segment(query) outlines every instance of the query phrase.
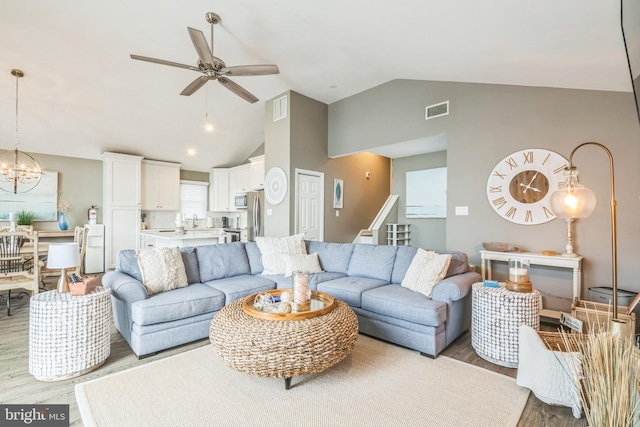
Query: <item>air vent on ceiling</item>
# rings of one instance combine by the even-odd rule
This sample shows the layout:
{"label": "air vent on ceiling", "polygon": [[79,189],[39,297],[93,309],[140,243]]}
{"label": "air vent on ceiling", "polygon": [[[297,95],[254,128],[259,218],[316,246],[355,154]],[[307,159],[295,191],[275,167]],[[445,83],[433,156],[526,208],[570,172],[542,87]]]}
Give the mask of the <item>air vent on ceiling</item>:
{"label": "air vent on ceiling", "polygon": [[426,107],[426,120],[431,119],[449,114],[449,101],[445,101],[440,103],[429,106]]}
{"label": "air vent on ceiling", "polygon": [[275,122],[279,120],[283,119],[287,117],[287,96],[285,95],[273,101],[273,121]]}

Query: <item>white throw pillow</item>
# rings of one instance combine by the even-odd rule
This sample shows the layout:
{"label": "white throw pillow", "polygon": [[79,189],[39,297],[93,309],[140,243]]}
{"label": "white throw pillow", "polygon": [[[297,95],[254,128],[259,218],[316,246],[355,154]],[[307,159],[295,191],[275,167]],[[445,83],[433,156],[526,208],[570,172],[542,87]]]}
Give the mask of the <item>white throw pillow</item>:
{"label": "white throw pillow", "polygon": [[444,278],[451,260],[451,254],[438,254],[433,251],[429,251],[419,248],[410,265],[400,285],[413,291],[418,292],[430,297],[434,286]]}
{"label": "white throw pillow", "polygon": [[306,254],[306,246],[303,239],[304,234],[299,234],[281,238],[269,237],[256,237],[256,243],[261,252],[261,259],[264,269],[261,275],[281,275],[285,274],[285,266],[283,254]]}
{"label": "white throw pillow", "polygon": [[314,253],[309,255],[301,254],[282,254],[285,264],[285,277],[290,277],[294,271],[300,271],[306,273],[318,273],[323,271],[319,263],[318,253]]}
{"label": "white throw pillow", "polygon": [[136,253],[137,260],[142,274],[143,282],[149,296],[162,292],[187,286],[188,284],[185,268],[178,246],[173,248],[151,248],[139,250]]}

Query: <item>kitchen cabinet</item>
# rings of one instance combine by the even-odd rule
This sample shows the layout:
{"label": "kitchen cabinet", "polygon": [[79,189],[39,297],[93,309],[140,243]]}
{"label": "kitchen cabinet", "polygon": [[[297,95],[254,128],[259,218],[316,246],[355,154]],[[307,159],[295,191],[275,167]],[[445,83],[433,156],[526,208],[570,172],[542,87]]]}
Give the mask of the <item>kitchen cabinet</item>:
{"label": "kitchen cabinet", "polygon": [[142,210],[179,211],[180,189],[180,164],[147,160],[143,160],[141,173],[142,195]]}
{"label": "kitchen cabinet", "polygon": [[250,185],[252,190],[264,190],[265,170],[265,155],[250,158]]}
{"label": "kitchen cabinet", "polygon": [[141,167],[142,157],[108,152],[102,154],[103,164],[103,202],[105,230],[105,261],[107,270],[115,268],[117,255],[120,250],[127,249],[137,249],[139,244],[138,236],[140,225],[141,199]]}
{"label": "kitchen cabinet", "polygon": [[235,202],[234,198],[237,193],[237,168],[231,168],[229,169],[228,192],[228,200],[229,211],[236,211],[235,206]]}
{"label": "kitchen cabinet", "polygon": [[232,205],[230,205],[231,200],[229,193],[230,186],[229,169],[223,168],[213,168],[210,173],[210,183],[209,210],[215,212],[226,212],[230,210]]}
{"label": "kitchen cabinet", "polygon": [[237,166],[233,168],[236,173],[236,182],[235,193],[238,194],[245,193],[251,191],[251,164],[244,164],[243,165]]}

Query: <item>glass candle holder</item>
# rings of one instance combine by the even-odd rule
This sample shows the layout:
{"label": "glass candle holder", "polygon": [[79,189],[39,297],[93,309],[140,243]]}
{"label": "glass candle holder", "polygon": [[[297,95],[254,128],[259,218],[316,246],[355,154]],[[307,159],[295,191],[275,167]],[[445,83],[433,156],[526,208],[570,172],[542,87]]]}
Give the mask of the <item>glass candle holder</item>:
{"label": "glass candle holder", "polygon": [[509,264],[508,281],[515,283],[529,283],[529,272],[530,264],[529,260],[525,259],[509,259]]}
{"label": "glass candle holder", "polygon": [[298,271],[292,273],[293,279],[293,305],[294,311],[302,311],[309,310],[310,306],[310,302],[311,292],[309,285],[309,281],[308,274]]}

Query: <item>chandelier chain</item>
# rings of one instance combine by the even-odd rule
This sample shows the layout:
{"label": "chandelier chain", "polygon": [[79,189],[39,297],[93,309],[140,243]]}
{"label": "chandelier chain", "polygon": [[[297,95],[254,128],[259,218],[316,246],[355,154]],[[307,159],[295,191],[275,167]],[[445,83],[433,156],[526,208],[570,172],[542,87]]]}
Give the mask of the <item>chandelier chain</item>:
{"label": "chandelier chain", "polygon": [[16,74],[16,118],[15,139],[15,146],[16,150],[19,142],[18,131],[19,126],[18,123],[19,106],[18,97],[19,76],[20,75]]}

